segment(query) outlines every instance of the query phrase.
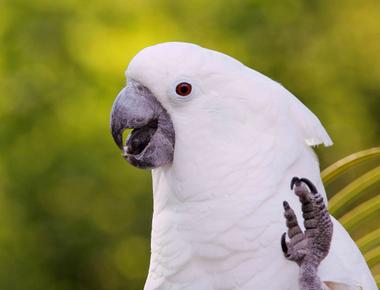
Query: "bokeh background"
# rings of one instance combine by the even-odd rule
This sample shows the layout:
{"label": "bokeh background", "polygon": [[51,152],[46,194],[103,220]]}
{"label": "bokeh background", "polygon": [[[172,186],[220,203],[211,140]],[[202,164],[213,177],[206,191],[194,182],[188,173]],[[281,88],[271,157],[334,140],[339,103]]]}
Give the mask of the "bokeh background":
{"label": "bokeh background", "polygon": [[[335,143],[334,147],[317,149],[322,169],[350,153],[380,145],[380,2],[376,0],[353,1],[269,0],[212,1],[86,0],[0,0],[0,290],[63,290],[142,289],[149,264],[149,243],[152,202],[150,172],[132,168],[123,160],[109,133],[109,114],[113,100],[125,83],[124,70],[133,56],[143,47],[166,41],[187,41],[224,52],[282,83],[319,116]],[[327,189],[334,192],[379,161],[375,161],[350,172]],[[367,229],[379,227],[380,209],[370,219],[351,232],[354,237]],[[368,189],[371,196],[378,194],[379,186]]]}

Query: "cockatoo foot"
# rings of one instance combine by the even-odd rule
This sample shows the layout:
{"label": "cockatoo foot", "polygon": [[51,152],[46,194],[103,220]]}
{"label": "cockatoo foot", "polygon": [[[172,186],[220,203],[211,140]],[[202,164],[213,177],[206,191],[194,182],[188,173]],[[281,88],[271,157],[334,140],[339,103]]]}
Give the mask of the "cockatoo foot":
{"label": "cockatoo foot", "polygon": [[320,263],[327,255],[329,251],[333,232],[333,225],[329,214],[321,196],[312,182],[305,178],[294,177],[291,182],[291,188],[298,197],[302,205],[302,209],[305,231],[302,231],[298,223],[297,218],[293,210],[290,206],[287,201],[283,201],[284,213],[288,230],[288,235],[290,242],[286,241],[286,233],[282,234],[281,243],[282,249],[286,258],[297,263],[300,267],[300,284],[301,290],[318,290],[323,289],[322,285],[317,273],[318,267]]}

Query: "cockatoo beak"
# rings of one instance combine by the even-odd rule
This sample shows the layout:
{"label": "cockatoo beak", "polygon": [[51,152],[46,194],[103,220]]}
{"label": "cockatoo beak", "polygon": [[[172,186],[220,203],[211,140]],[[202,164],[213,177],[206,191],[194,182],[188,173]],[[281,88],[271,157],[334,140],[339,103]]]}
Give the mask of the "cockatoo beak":
{"label": "cockatoo beak", "polygon": [[[111,114],[111,132],[114,140],[118,147],[123,150],[123,155],[126,160],[133,165],[140,168],[156,168],[168,164],[172,161],[174,153],[174,143],[175,137],[173,125],[169,115],[162,106],[148,89],[137,82],[131,81],[128,86],[122,89],[114,102]],[[126,140],[125,145],[123,143],[123,132],[127,129],[133,129]]]}

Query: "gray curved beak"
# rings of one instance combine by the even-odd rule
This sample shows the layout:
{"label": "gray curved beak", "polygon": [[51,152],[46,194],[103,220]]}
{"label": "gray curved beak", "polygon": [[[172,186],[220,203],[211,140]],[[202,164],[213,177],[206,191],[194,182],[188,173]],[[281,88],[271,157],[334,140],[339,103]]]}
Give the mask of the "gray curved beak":
{"label": "gray curved beak", "polygon": [[123,149],[123,137],[122,135],[125,129],[142,127],[146,125],[152,120],[158,117],[158,114],[162,109],[161,105],[155,100],[153,96],[142,90],[140,91],[133,85],[122,88],[113,105],[111,113],[111,120],[110,125],[113,138],[115,142],[120,149]]}
{"label": "gray curved beak", "polygon": [[[114,102],[111,113],[110,121],[111,133],[114,140],[118,147],[124,151],[124,158],[133,165],[142,168],[154,168],[168,163],[173,159],[174,145],[174,129],[170,117],[166,111],[150,91],[150,90],[136,82],[130,82],[127,87],[122,89]],[[127,129],[134,129],[127,138],[125,145],[123,143],[123,132]]]}

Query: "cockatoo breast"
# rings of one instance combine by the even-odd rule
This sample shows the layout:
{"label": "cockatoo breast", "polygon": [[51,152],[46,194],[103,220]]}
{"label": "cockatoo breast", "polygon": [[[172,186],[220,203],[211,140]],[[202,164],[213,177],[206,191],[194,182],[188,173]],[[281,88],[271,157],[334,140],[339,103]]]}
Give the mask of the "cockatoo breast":
{"label": "cockatoo breast", "polygon": [[[304,143],[284,136],[292,128],[282,128],[274,124],[262,126],[257,130],[251,125],[253,121],[261,122],[260,118],[240,116],[240,122],[235,119],[235,124],[228,123],[224,129],[215,125],[210,125],[214,133],[212,138],[206,136],[204,130],[186,130],[190,126],[176,127],[176,143],[174,159],[171,166],[153,170],[154,206],[151,267],[146,289],[154,289],[148,285],[192,285],[193,289],[245,289],[251,285],[256,285],[254,289],[265,289],[256,286],[269,279],[263,279],[262,275],[275,274],[283,264],[288,263],[282,256],[280,248],[280,235],[285,230],[281,207],[281,199],[293,200],[293,195],[288,187],[291,176],[306,172],[318,182],[319,178],[318,163],[311,149]],[[291,286],[297,282],[297,268],[290,264],[286,271],[294,271],[294,281],[287,284]],[[272,271],[261,272],[262,267],[269,267]],[[198,281],[199,285],[194,286],[194,281]],[[174,120],[174,124],[180,124]]]}

